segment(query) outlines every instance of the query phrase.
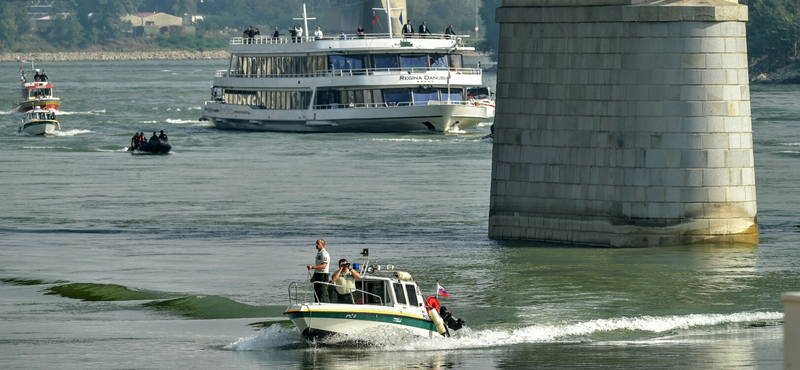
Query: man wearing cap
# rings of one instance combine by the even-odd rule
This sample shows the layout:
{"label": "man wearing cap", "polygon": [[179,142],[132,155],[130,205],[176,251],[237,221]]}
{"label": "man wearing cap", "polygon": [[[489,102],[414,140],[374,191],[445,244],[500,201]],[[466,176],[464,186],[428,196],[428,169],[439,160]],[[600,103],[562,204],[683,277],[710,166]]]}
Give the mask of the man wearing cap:
{"label": "man wearing cap", "polygon": [[329,271],[328,264],[330,260],[329,254],[325,249],[325,241],[322,239],[318,239],[315,244],[318,253],[316,254],[315,265],[308,265],[307,268],[309,271],[314,270],[314,274],[311,280],[314,284],[315,298],[318,302],[329,303],[329,286],[326,284],[329,280]]}

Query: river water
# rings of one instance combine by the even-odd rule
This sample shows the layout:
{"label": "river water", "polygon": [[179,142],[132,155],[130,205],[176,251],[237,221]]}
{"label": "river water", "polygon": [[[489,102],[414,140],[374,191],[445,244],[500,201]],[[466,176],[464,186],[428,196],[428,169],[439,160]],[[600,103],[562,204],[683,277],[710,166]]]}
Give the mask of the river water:
{"label": "river water", "polygon": [[[528,368],[671,369],[703,368],[782,369],[783,327],[781,293],[800,290],[800,268],[797,175],[800,171],[800,88],[791,85],[751,87],[761,245],[698,245],[663,248],[611,249],[533,242],[510,242],[487,239],[492,143],[480,139],[490,131],[486,125],[454,135],[404,134],[295,134],[222,131],[198,121],[215,69],[224,69],[228,61],[148,61],[144,62],[68,62],[36,65],[46,69],[62,101],[61,132],[52,138],[17,135],[18,117],[7,113],[18,94],[17,63],[0,63],[6,75],[0,100],[0,361],[3,369],[107,369],[224,368],[228,369],[455,368],[496,369]],[[442,301],[470,326],[450,339],[422,340],[391,332],[362,333],[373,346],[307,345],[281,315],[288,302],[287,285],[306,279],[305,265],[313,262],[315,238],[326,238],[332,258],[357,260],[363,247],[381,264],[390,263],[411,273],[425,293],[434,294],[437,279],[452,295]],[[124,151],[133,132],[162,130],[169,134],[174,153],[163,156],[132,156]]]}

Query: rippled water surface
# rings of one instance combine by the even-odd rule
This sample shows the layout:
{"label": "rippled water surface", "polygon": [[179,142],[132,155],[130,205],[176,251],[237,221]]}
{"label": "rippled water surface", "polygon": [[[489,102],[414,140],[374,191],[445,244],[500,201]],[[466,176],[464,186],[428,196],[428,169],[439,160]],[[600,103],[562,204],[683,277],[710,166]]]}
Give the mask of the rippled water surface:
{"label": "rippled water surface", "polygon": [[[487,239],[492,144],[480,139],[490,131],[487,125],[453,135],[403,134],[293,134],[220,131],[198,120],[215,70],[225,68],[227,61],[146,61],[43,63],[62,101],[61,132],[52,138],[17,135],[18,117],[8,113],[18,93],[17,64],[0,63],[7,73],[0,99],[0,361],[4,369],[167,368],[257,369],[262,368],[631,368],[674,369],[699,368],[782,369],[783,316],[779,293],[800,289],[798,195],[795,190],[800,164],[800,88],[793,86],[756,86],[751,89],[761,245],[700,245],[645,249],[606,249],[528,242],[507,242]],[[356,260],[363,247],[381,264],[391,263],[411,273],[426,293],[434,293],[437,279],[452,295],[443,301],[470,326],[451,339],[420,340],[395,331],[360,333],[372,346],[353,346],[347,343],[306,344],[283,318],[289,283],[306,279],[305,265],[314,260],[314,239],[326,238],[332,258]],[[124,151],[132,133],[165,129],[175,150],[167,156],[132,156]]]}

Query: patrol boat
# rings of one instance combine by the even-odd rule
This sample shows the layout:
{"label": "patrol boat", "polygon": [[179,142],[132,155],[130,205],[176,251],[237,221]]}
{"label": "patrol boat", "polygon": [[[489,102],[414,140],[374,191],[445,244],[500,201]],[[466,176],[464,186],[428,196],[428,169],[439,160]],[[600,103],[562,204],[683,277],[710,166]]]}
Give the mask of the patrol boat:
{"label": "patrol boat", "polygon": [[[439,305],[438,294],[424,299],[417,284],[409,273],[395,269],[393,265],[382,266],[369,263],[369,250],[364,248],[362,264],[352,264],[361,275],[352,286],[337,285],[329,282],[293,283],[289,285],[289,306],[284,313],[294,324],[306,340],[313,341],[335,335],[352,336],[358,338],[358,333],[384,328],[392,328],[406,331],[425,338],[448,336],[454,331],[461,329],[466,323],[461,319],[455,318],[447,307]],[[319,303],[312,284],[321,284],[330,289],[332,302],[347,301],[347,303]],[[350,299],[342,300],[343,295]]]}
{"label": "patrol boat", "polygon": [[31,135],[38,135],[53,134],[56,128],[61,129],[60,124],[56,119],[55,112],[44,110],[36,107],[31,110],[26,111],[23,117],[20,125],[18,131],[20,133],[24,132]]}
{"label": "patrol boat", "polygon": [[[44,110],[59,110],[61,99],[53,95],[53,84],[48,81],[27,81],[26,75],[20,67],[21,77],[21,99],[14,102],[12,112],[21,113],[37,108]],[[37,75],[41,72],[39,69],[33,69]]]}
{"label": "patrol boat", "polygon": [[[208,120],[218,128],[229,129],[299,132],[455,132],[494,118],[494,104],[470,99],[466,87],[482,85],[482,69],[464,66],[464,53],[476,50],[465,43],[466,35],[429,34],[425,35],[405,35],[393,32],[390,26],[389,32],[362,35],[340,34],[333,37],[316,38],[310,35],[299,37],[281,37],[231,38],[229,47],[230,57],[228,69],[216,71],[210,100],[205,103],[202,120]],[[392,23],[387,11],[387,22]]]}

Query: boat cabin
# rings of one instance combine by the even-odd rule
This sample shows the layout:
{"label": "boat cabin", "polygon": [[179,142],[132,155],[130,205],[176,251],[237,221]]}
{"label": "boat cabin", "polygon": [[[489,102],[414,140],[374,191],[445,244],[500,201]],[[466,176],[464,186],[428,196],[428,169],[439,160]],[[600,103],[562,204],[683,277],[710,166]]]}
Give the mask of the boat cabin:
{"label": "boat cabin", "polygon": [[[352,305],[365,305],[386,306],[395,307],[399,306],[412,307],[422,307],[425,303],[418,286],[414,281],[408,280],[403,280],[396,277],[366,276],[362,275],[362,279],[355,279],[355,287],[347,287],[327,282],[316,282],[313,284],[323,284],[327,286],[329,290],[330,303],[334,303]],[[316,301],[316,299],[307,297],[308,301]],[[314,290],[309,290],[313,294]]]}
{"label": "boat cabin", "polygon": [[23,84],[23,87],[21,93],[21,100],[24,101],[29,100],[44,99],[48,99],[53,97],[53,85],[47,82],[28,82]]}
{"label": "boat cabin", "polygon": [[55,121],[56,119],[55,112],[50,111],[46,111],[37,109],[38,110],[31,110],[26,112],[23,119],[25,122],[36,121],[48,121],[46,120]]}

